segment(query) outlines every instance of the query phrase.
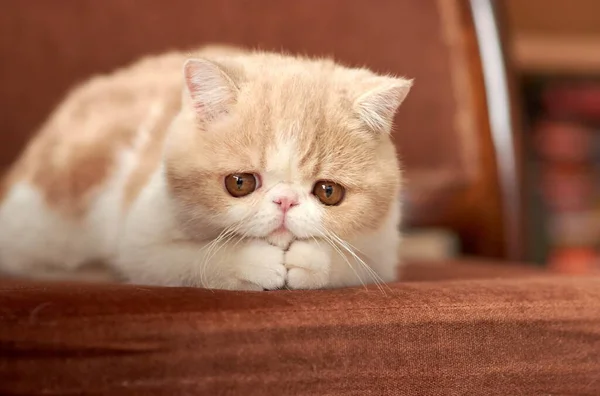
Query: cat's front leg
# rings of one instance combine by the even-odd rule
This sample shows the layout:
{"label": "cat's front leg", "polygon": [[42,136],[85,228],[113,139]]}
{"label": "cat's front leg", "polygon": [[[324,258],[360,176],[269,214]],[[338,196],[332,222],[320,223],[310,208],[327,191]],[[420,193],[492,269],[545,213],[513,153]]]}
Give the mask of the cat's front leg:
{"label": "cat's front leg", "polygon": [[238,243],[233,242],[213,247],[210,243],[202,244],[187,242],[181,242],[140,246],[136,247],[131,246],[123,247],[117,265],[131,283],[151,284],[169,286],[188,286],[218,289],[241,290],[272,290],[284,287],[287,271],[284,265],[284,251],[261,240],[248,240]]}
{"label": "cat's front leg", "polygon": [[285,255],[284,260],[287,271],[287,280],[286,285],[291,289],[314,289],[323,288],[329,286],[331,263],[331,248],[324,241],[306,240],[299,240],[292,243]]}
{"label": "cat's front leg", "polygon": [[[230,252],[224,252],[219,261],[215,261],[209,272],[212,272],[208,287],[242,290],[274,290],[283,287],[285,283],[287,270],[284,264],[284,252],[281,248],[271,245],[263,240],[253,240],[243,243],[241,248],[234,243],[224,248]],[[221,264],[224,268],[218,268]]]}

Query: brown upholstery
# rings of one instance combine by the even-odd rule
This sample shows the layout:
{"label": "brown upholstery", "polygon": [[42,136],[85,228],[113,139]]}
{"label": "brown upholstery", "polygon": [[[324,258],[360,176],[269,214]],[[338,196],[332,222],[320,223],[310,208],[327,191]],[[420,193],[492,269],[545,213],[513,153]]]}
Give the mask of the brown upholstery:
{"label": "brown upholstery", "polygon": [[503,213],[493,146],[490,136],[479,58],[467,1],[413,1],[379,0],[376,4],[367,1],[321,0],[286,1],[274,0],[249,1],[239,0],[207,1],[181,0],[167,4],[162,0],[147,0],[142,4],[118,0],[94,1],[55,0],[51,2],[6,2],[0,14],[0,53],[3,59],[0,71],[0,130],[2,134],[0,149],[0,168],[8,166],[31,134],[71,86],[96,73],[107,72],[144,54],[217,42],[319,55],[332,55],[349,65],[366,65],[378,71],[404,75],[415,79],[415,87],[398,114],[395,138],[407,172],[406,224],[447,226],[459,232],[466,252],[498,257],[519,258],[519,250],[507,245],[506,234],[520,243],[520,229],[504,230],[503,217],[511,216],[512,212]]}
{"label": "brown upholstery", "polygon": [[[249,395],[600,395],[600,278],[576,278],[541,276],[510,278],[504,267],[476,263],[477,269],[488,268],[477,280],[413,282],[392,285],[384,290],[355,288],[331,291],[290,292],[284,291],[251,293],[132,286],[25,283],[0,284],[0,395],[11,395]],[[455,265],[429,267],[438,280],[471,269]],[[423,279],[423,265],[417,265],[408,270]]]}

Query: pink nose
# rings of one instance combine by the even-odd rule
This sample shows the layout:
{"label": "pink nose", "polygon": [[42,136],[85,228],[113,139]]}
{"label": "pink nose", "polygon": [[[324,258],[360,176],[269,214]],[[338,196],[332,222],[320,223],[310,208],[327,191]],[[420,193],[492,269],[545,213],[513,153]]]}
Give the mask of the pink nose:
{"label": "pink nose", "polygon": [[297,198],[288,196],[281,196],[283,197],[278,197],[273,200],[274,203],[279,205],[281,209],[284,213],[288,211],[291,207],[298,205],[298,201]]}

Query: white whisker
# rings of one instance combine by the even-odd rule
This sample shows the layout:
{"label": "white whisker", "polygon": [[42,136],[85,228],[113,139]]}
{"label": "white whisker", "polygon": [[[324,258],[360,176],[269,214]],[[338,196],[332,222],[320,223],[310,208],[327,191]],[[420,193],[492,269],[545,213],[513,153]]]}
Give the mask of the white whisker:
{"label": "white whisker", "polygon": [[206,288],[208,286],[206,276],[206,269],[213,259],[223,247],[230,243],[235,237],[239,240],[235,242],[234,246],[246,238],[246,232],[241,237],[238,233],[244,223],[252,214],[251,212],[240,220],[222,230],[215,239],[200,249],[198,253],[203,255],[193,263],[193,268],[198,268],[198,260],[203,259],[201,265],[199,266],[200,272],[200,276],[199,276],[201,285]]}
{"label": "white whisker", "polygon": [[[342,239],[334,233],[327,231],[328,235],[336,241],[339,245],[342,248],[350,254],[367,272],[377,286],[379,290],[385,293],[385,290],[383,289],[383,285],[386,285],[385,281],[380,277],[378,273],[374,270],[360,257],[356,254],[349,243]],[[389,286],[386,287],[391,290]]]}
{"label": "white whisker", "polygon": [[327,235],[325,230],[320,227],[315,227],[319,233],[321,238],[323,239],[342,257],[349,267],[354,273],[364,288],[367,287],[365,283],[362,278],[356,270],[352,265],[344,253],[338,248],[333,240]]}

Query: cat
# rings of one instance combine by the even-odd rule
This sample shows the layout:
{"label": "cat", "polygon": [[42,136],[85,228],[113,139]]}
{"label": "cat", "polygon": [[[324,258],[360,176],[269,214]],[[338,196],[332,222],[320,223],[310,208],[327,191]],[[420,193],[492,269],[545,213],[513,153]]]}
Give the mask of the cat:
{"label": "cat", "polygon": [[175,51],[146,57],[108,75],[96,76],[72,90],[43,125],[4,180],[0,211],[0,270],[8,274],[43,278],[68,276],[84,269],[89,262],[106,262],[118,279],[137,284],[242,290],[305,289],[328,288],[394,281],[398,262],[401,174],[390,132],[395,113],[411,89],[412,81],[404,78],[378,75],[368,70],[342,66],[332,60],[215,46],[188,53]]}

